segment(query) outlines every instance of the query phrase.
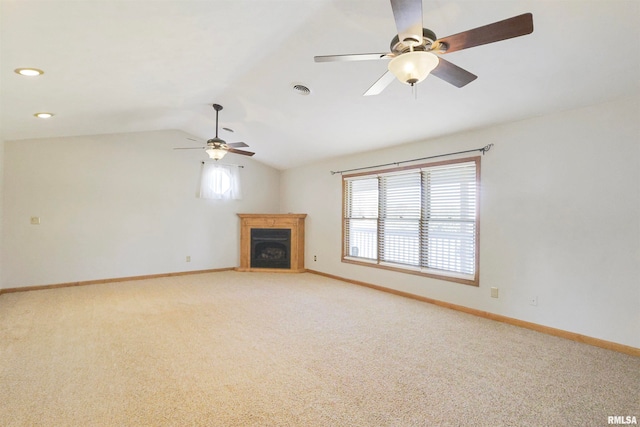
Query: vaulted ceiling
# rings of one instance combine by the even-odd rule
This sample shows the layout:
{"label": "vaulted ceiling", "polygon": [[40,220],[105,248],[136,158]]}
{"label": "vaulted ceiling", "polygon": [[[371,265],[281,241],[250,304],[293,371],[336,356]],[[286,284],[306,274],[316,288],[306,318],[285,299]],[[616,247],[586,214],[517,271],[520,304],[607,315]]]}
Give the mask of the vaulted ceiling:
{"label": "vaulted ceiling", "polygon": [[[215,0],[201,1],[1,0],[0,109],[3,140],[177,129],[204,140],[215,135],[215,115],[211,103],[223,104],[219,125],[235,130],[219,135],[228,142],[245,141],[256,154],[254,159],[283,170],[324,158],[381,148],[603,102],[640,91],[640,3],[636,0],[567,1],[513,0],[423,0],[423,25],[442,37],[531,11],[535,29],[530,35],[448,54],[445,59],[477,75],[478,79],[460,89],[432,76],[417,86],[417,92],[395,80],[380,96],[361,96],[386,70],[387,60],[331,63],[314,63],[314,55],[385,52],[397,32],[389,0]],[[13,73],[19,67],[38,67],[46,74],[30,79]],[[301,95],[291,88],[296,83],[311,88],[311,95]],[[46,120],[34,118],[33,113],[50,110],[56,116]],[[176,142],[176,146],[189,146],[195,143],[185,139]]]}

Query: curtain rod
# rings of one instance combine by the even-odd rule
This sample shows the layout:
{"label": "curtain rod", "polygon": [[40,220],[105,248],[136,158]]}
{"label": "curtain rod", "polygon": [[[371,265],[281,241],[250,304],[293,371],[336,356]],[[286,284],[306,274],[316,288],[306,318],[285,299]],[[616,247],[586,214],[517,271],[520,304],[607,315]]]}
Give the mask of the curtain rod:
{"label": "curtain rod", "polygon": [[243,165],[231,164],[223,163],[219,163],[216,161],[215,163],[213,162],[208,162],[202,161],[201,164],[213,164],[217,164],[227,166],[234,166],[240,168],[244,168],[244,166]]}
{"label": "curtain rod", "polygon": [[481,148],[443,154],[401,161],[377,165],[357,168],[350,169],[337,171],[330,171],[331,175],[340,174],[367,169],[377,168],[381,167],[392,166],[399,166],[400,164],[430,159],[454,155],[469,153],[478,151],[484,154],[489,151],[494,144],[491,143]]}

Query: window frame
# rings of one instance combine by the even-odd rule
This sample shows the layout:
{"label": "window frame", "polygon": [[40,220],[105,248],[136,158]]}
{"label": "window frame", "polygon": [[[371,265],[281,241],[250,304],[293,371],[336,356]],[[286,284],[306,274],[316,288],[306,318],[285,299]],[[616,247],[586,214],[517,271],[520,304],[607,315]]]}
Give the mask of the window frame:
{"label": "window frame", "polygon": [[[481,156],[475,156],[406,166],[342,175],[342,196],[341,225],[342,229],[341,248],[341,261],[345,263],[377,268],[432,278],[479,287],[480,267],[480,191],[481,187],[480,176]],[[354,178],[366,179],[366,177],[378,178],[378,198],[381,194],[379,177],[390,174],[417,171],[422,169],[471,162],[475,163],[475,247],[474,272],[473,276],[442,270],[430,269],[426,267],[398,264],[380,260],[381,241],[380,226],[381,217],[380,212],[380,201],[378,205],[378,209],[376,233],[376,253],[377,259],[367,259],[354,257],[347,254],[346,240],[347,232],[346,226],[349,219],[347,215],[347,182]],[[419,246],[423,245],[421,236]]]}

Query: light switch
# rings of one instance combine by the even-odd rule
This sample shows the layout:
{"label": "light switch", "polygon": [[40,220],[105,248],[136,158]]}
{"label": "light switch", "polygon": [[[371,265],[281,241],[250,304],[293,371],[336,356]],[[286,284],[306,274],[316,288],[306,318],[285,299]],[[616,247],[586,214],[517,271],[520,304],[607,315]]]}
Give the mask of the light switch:
{"label": "light switch", "polygon": [[38,217],[34,216],[30,218],[30,221],[31,225],[40,225],[40,217]]}

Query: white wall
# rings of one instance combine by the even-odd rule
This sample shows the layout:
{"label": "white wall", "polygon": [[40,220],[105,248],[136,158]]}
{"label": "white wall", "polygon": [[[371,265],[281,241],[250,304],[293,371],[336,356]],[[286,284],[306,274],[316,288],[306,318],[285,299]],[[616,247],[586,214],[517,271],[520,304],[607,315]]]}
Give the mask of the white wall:
{"label": "white wall", "polygon": [[[306,267],[312,269],[589,336],[640,348],[640,145],[640,99],[636,96],[613,102],[390,149],[334,159],[282,172],[281,182],[281,210],[307,213]],[[341,177],[330,175],[329,170],[347,169],[482,147],[490,143],[496,144],[482,159],[480,259],[480,287],[476,287],[340,262],[341,234]],[[490,287],[499,287],[499,299],[490,298]],[[538,306],[529,305],[528,297],[538,297]]]}
{"label": "white wall", "polygon": [[[196,198],[201,161],[207,159],[203,150],[171,150],[193,144],[185,139],[186,135],[178,130],[110,135],[34,140],[9,141],[5,142],[3,257],[2,287],[6,288],[218,268],[239,266],[239,212],[279,212],[279,171],[243,156],[229,155],[222,162],[245,165],[240,171],[243,187],[243,199],[238,201],[205,200]],[[41,217],[41,225],[30,225],[31,216]],[[191,256],[191,263],[186,262],[186,255]]]}
{"label": "white wall", "polygon": [[[3,192],[4,160],[4,149],[5,145],[4,140],[0,137],[0,249],[1,247],[2,238],[3,220],[3,211],[4,213],[3,204]],[[3,287],[1,278],[3,274],[3,258],[0,251],[0,289],[4,288]]]}

